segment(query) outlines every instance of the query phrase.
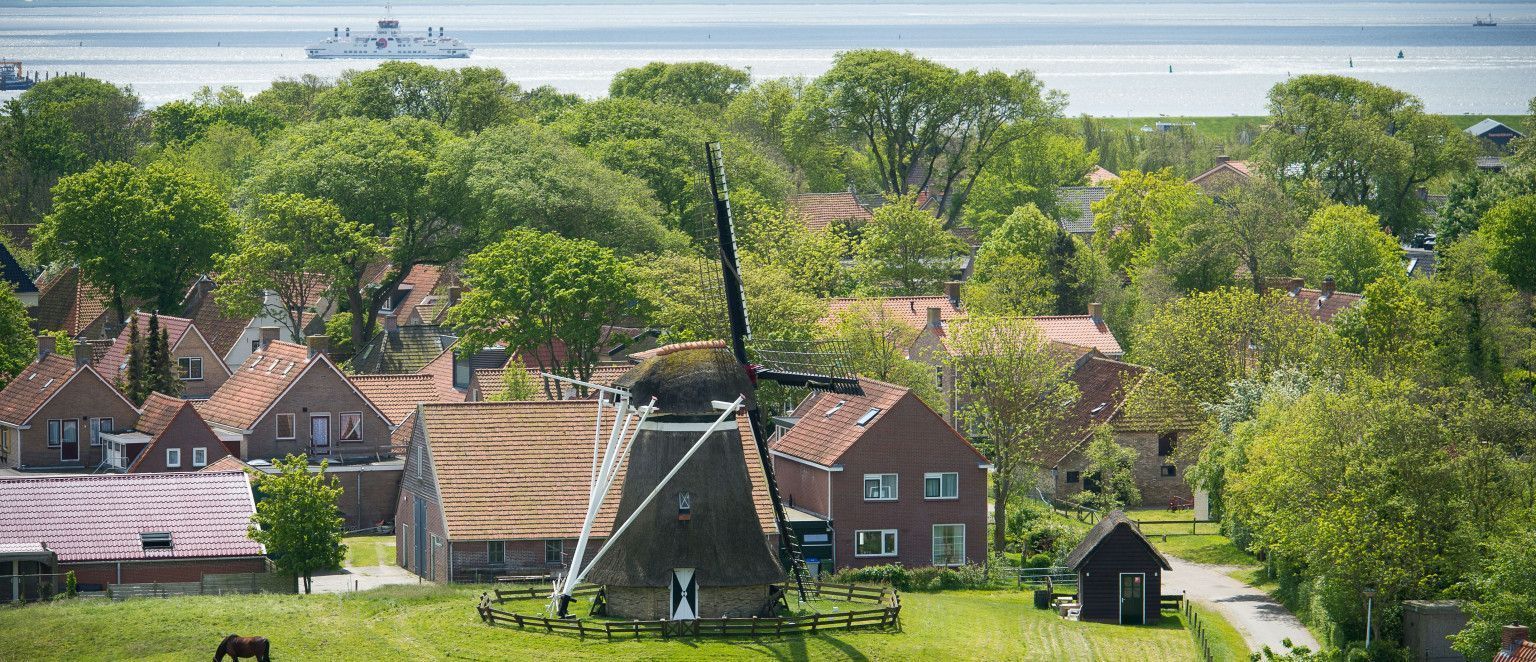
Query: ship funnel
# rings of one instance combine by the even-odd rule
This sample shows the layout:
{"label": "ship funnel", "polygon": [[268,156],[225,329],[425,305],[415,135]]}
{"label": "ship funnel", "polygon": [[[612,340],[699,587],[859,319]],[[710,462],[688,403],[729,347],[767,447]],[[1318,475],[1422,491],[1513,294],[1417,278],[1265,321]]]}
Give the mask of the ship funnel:
{"label": "ship funnel", "polygon": [[333,38],[339,36],[339,28],[333,27]]}
{"label": "ship funnel", "polygon": [[350,27],[349,27],[345,29],[345,36],[350,37]]}

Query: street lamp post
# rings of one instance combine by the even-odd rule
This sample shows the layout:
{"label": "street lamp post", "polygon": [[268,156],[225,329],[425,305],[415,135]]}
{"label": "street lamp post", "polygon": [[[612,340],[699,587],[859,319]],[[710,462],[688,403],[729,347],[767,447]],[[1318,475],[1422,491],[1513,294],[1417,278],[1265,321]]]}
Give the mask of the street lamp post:
{"label": "street lamp post", "polygon": [[1365,634],[1365,644],[1367,651],[1370,648],[1372,635],[1372,607],[1373,599],[1376,594],[1376,590],[1370,586],[1362,590],[1362,594],[1367,600],[1367,620]]}

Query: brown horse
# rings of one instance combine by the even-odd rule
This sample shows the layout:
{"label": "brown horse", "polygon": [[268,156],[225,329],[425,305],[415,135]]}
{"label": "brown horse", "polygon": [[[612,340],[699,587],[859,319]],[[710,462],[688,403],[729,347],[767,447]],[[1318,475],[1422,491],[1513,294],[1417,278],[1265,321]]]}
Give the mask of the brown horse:
{"label": "brown horse", "polygon": [[241,637],[231,634],[222,641],[216,652],[214,662],[222,662],[226,654],[236,660],[247,657],[254,657],[259,662],[271,662],[269,641],[264,637]]}

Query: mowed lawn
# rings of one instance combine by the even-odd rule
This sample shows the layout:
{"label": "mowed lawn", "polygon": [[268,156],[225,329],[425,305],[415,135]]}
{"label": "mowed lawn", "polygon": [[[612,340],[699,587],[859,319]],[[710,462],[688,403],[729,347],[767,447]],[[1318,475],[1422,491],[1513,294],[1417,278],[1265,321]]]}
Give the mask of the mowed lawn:
{"label": "mowed lawn", "polygon": [[169,660],[208,659],[226,634],[268,636],[276,660],[517,659],[671,659],[910,660],[946,659],[1070,661],[1195,660],[1194,645],[1180,617],[1170,611],[1162,625],[1138,627],[1070,622],[1032,607],[1029,593],[1008,591],[967,591],[903,594],[902,631],[860,631],[749,640],[733,639],[612,641],[521,631],[513,627],[483,625],[473,608],[481,587],[400,586],[348,594],[297,596],[270,595],[144,599],[114,603],[98,600],[65,601],[0,610],[0,660]]}
{"label": "mowed lawn", "polygon": [[358,566],[396,565],[396,539],[392,536],[356,536],[346,538],[342,541],[347,545],[347,557],[345,563],[349,567]]}
{"label": "mowed lawn", "polygon": [[1139,522],[1150,521],[1179,521],[1172,524],[1143,524],[1141,528],[1143,534],[1164,552],[1190,562],[1202,564],[1246,567],[1259,565],[1254,556],[1235,547],[1228,538],[1220,534],[1219,524],[1213,523],[1193,523],[1193,511],[1189,509],[1172,512],[1164,509],[1142,509],[1127,511],[1128,517]]}

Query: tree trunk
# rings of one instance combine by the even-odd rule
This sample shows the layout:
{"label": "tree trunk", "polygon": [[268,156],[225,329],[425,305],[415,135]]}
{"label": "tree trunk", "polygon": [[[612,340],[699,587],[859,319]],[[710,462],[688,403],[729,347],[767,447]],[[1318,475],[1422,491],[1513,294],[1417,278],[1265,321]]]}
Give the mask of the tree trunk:
{"label": "tree trunk", "polygon": [[312,594],[312,580],[311,573],[305,572],[303,577],[304,589],[305,594]]}
{"label": "tree trunk", "polygon": [[364,325],[368,322],[368,315],[364,307],[362,292],[355,281],[354,286],[348,289],[348,304],[352,314],[351,320],[351,330],[352,350],[355,354],[361,352],[366,341]]}
{"label": "tree trunk", "polygon": [[995,476],[993,483],[993,549],[994,553],[1000,555],[1004,553],[1006,545],[1007,499],[1007,494],[1010,490],[1008,480],[1000,479]]}

